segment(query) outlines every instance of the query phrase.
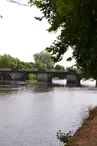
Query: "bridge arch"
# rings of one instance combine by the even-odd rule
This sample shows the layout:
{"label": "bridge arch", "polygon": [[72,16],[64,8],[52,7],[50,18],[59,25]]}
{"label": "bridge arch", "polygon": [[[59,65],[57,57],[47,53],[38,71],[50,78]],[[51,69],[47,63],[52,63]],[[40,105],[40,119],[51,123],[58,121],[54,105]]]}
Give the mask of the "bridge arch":
{"label": "bridge arch", "polygon": [[11,75],[8,73],[0,73],[0,80],[11,80]]}
{"label": "bridge arch", "polygon": [[27,73],[25,74],[24,75],[24,79],[27,80],[37,80],[37,75],[34,73]]}
{"label": "bridge arch", "polygon": [[65,79],[65,75],[61,74],[62,75],[58,74],[54,74],[50,77],[53,79],[54,78],[58,78],[64,80]]}

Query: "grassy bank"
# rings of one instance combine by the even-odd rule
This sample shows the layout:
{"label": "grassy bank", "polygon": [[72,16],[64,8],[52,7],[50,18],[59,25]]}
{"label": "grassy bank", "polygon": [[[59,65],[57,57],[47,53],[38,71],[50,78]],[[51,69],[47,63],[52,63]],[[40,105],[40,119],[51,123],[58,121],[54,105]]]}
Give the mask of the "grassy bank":
{"label": "grassy bank", "polygon": [[71,137],[67,144],[64,146],[97,146],[97,107],[95,108],[90,111],[89,110],[89,115],[88,119],[84,121],[82,125],[77,131],[74,135],[75,136]]}

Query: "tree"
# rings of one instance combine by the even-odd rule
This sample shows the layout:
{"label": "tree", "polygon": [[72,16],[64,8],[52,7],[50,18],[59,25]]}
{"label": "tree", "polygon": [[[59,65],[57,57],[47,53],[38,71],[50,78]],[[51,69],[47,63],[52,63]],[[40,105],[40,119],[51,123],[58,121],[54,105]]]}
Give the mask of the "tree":
{"label": "tree", "polygon": [[16,3],[20,5],[27,6],[29,6],[29,0],[6,0],[9,2]]}
{"label": "tree", "polygon": [[90,77],[97,78],[97,44],[97,1],[93,0],[34,0],[30,0],[30,3],[32,3],[38,7],[43,14],[42,18],[36,17],[36,19],[41,20],[45,17],[48,21],[50,25],[50,28],[47,30],[50,32],[58,30],[60,27],[60,34],[58,37],[54,42],[47,50],[49,52],[54,56],[55,61],[58,61],[62,59],[63,54],[67,51],[69,46],[72,47],[73,51],[73,56],[76,60],[77,66],[79,66],[82,71]]}
{"label": "tree", "polygon": [[64,66],[57,64],[56,63],[55,70],[59,70],[64,71],[64,69],[65,71]]}
{"label": "tree", "polygon": [[54,62],[51,55],[49,55],[51,54],[45,51],[42,51],[39,53],[34,54],[34,58],[36,66],[36,68],[41,69],[45,69],[43,68],[48,69],[53,69],[54,67]]}
{"label": "tree", "polygon": [[45,69],[45,64],[40,61],[36,61],[35,66],[36,69]]}
{"label": "tree", "polygon": [[10,55],[4,54],[5,55],[0,55],[0,68],[10,68]]}
{"label": "tree", "polygon": [[26,69],[30,68],[33,69],[35,68],[35,64],[32,62],[25,62],[21,61],[17,58],[15,58],[9,55],[5,54],[4,55],[0,55],[0,68],[13,68]]}

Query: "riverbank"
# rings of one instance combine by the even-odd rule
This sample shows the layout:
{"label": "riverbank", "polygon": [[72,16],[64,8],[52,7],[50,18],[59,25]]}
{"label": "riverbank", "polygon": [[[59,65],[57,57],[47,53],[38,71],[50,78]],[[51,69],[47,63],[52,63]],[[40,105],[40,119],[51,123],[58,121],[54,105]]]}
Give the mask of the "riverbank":
{"label": "riverbank", "polygon": [[88,119],[84,121],[82,125],[77,131],[74,135],[65,146],[97,146],[97,107],[95,108],[90,111],[89,110],[89,115]]}

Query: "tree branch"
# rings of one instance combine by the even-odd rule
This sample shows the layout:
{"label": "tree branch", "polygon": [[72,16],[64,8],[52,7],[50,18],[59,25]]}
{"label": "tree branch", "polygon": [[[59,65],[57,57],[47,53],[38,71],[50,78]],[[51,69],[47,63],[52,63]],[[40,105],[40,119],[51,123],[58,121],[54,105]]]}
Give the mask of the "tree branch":
{"label": "tree branch", "polygon": [[[26,3],[22,3],[23,2],[23,0],[7,0],[8,2],[17,3],[18,5],[23,5],[23,6],[30,6],[29,0],[26,0]],[[27,3],[27,4],[26,4]]]}

